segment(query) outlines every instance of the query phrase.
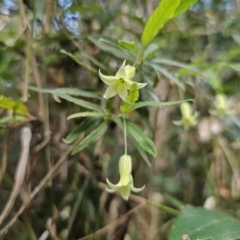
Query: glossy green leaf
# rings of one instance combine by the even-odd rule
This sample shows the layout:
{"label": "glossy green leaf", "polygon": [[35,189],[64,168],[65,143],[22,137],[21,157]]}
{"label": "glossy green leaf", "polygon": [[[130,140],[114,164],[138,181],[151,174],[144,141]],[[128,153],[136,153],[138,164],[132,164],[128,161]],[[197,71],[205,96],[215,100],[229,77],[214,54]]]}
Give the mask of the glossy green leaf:
{"label": "glossy green leaf", "polygon": [[141,148],[145,151],[154,156],[158,155],[157,154],[157,151],[153,142],[142,130],[142,129],[132,122],[128,120],[126,120],[126,125],[127,133],[131,134],[134,139],[135,139],[139,146]]}
{"label": "glossy green leaf", "polygon": [[96,120],[93,118],[86,118],[64,139],[62,140],[66,143],[69,144],[73,142],[77,139],[80,134],[86,131],[94,124]]}
{"label": "glossy green leaf", "polygon": [[100,112],[78,112],[80,113],[76,113],[69,116],[68,117],[67,119],[69,120],[74,118],[87,117],[103,117],[104,115],[103,111],[102,113]]}
{"label": "glossy green leaf", "polygon": [[176,10],[174,14],[174,18],[175,17],[183,13],[194,4],[199,0],[181,0],[179,5]]}
{"label": "glossy green leaf", "polygon": [[77,88],[65,88],[47,89],[43,89],[35,87],[29,87],[29,89],[38,92],[43,93],[56,94],[54,95],[63,94],[67,94],[75,96],[79,96],[89,98],[94,98],[101,99],[102,97],[96,92],[89,91],[85,90],[81,90]]}
{"label": "glossy green leaf", "polygon": [[155,71],[157,74],[161,74],[163,75],[170,80],[173,81],[173,82],[184,90],[184,85],[174,76],[165,68],[160,66],[161,65],[155,64],[149,64]]}
{"label": "glossy green leaf", "polygon": [[12,110],[14,115],[15,114],[26,116],[30,116],[27,106],[20,100],[14,101],[13,99],[5,97],[6,96],[1,95],[0,98],[0,108]]}
{"label": "glossy green leaf", "polygon": [[133,42],[128,42],[121,40],[119,40],[118,43],[119,46],[131,51],[136,52],[137,52],[138,49],[136,43],[132,41]]}
{"label": "glossy green leaf", "polygon": [[103,124],[102,122],[98,128],[94,130],[88,135],[73,149],[72,154],[72,155],[75,154],[80,151],[87,147],[90,143],[92,143],[96,141],[106,132],[107,128],[107,125],[104,121]]}
{"label": "glossy green leaf", "polygon": [[135,83],[134,82],[131,86],[131,87],[128,94],[127,101],[129,103],[133,104],[138,100],[139,96],[139,89],[137,84]]}
{"label": "glossy green leaf", "polygon": [[161,107],[173,105],[178,104],[180,104],[186,101],[194,101],[191,99],[187,99],[185,100],[179,101],[163,102],[150,101],[138,102],[133,105],[129,110],[130,111],[132,111],[140,108],[149,106],[150,107]]}
{"label": "glossy green leaf", "polygon": [[219,212],[206,210],[202,208],[198,208],[188,205],[178,216],[176,220],[174,221],[172,225],[169,233],[168,240],[178,240],[183,239],[198,240],[196,239],[203,240],[236,240],[240,239],[240,221],[226,214]]}
{"label": "glossy green leaf", "polygon": [[158,32],[164,25],[167,21],[173,18],[175,12],[179,5],[181,1],[179,0],[173,0],[175,1],[169,0],[162,0],[154,11],[149,18],[143,31],[141,40],[143,45],[147,45],[151,42]]}
{"label": "glossy green leaf", "polygon": [[139,90],[137,84],[133,83],[131,87],[128,94],[127,101],[128,102],[123,102],[120,108],[120,110],[122,113],[126,113],[129,112],[129,111],[135,102],[138,100],[139,96]]}

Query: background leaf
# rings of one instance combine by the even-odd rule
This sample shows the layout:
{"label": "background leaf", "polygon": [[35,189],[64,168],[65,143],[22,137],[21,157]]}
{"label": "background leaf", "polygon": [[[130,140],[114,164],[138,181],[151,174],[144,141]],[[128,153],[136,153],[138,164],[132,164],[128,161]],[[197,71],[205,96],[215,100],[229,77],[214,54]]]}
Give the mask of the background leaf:
{"label": "background leaf", "polygon": [[91,91],[83,90],[76,88],[63,88],[47,89],[43,89],[35,87],[29,87],[29,89],[37,92],[44,93],[48,93],[57,95],[62,94],[67,94],[75,96],[80,96],[88,98],[93,98],[102,99],[102,98],[99,93]]}
{"label": "background leaf", "polygon": [[127,133],[131,134],[132,136],[143,150],[154,156],[158,155],[157,154],[157,151],[153,142],[145,133],[143,133],[142,129],[132,122],[128,120],[126,120],[126,123]]}
{"label": "background leaf", "polygon": [[74,118],[87,117],[103,117],[104,115],[104,113],[98,112],[78,112],[80,113],[76,113],[69,116],[68,117],[67,119],[69,120]]}
{"label": "background leaf", "polygon": [[106,132],[107,128],[107,125],[104,121],[98,128],[93,131],[87,136],[73,149],[72,154],[73,155],[87,147],[89,144],[94,142],[98,140],[99,136],[100,137]]}
{"label": "background leaf", "polygon": [[209,239],[210,240],[235,240],[240,239],[240,221],[226,214],[219,212],[206,210],[202,208],[198,208],[188,205],[180,215],[177,218],[172,225],[170,231],[169,235],[168,240],[174,240],[185,239],[184,238],[193,240],[198,239],[205,240]]}
{"label": "background leaf", "polygon": [[93,118],[89,118],[91,117],[84,119],[73,131],[69,134],[68,135],[65,140],[64,138],[63,141],[68,144],[72,143],[73,142],[77,139],[80,134],[86,131],[94,124],[96,120]]}
{"label": "background leaf", "polygon": [[86,108],[97,111],[102,111],[102,109],[97,105],[90,102],[79,99],[78,99],[67,94],[58,94],[58,98],[59,97],[75,104],[83,107]]}
{"label": "background leaf", "polygon": [[148,106],[155,107],[161,107],[168,106],[176,104],[179,104],[186,101],[194,101],[191,99],[187,99],[185,100],[179,101],[163,102],[150,101],[140,102],[135,103],[129,110],[130,111],[131,111],[144,107]]}
{"label": "background leaf", "polygon": [[158,75],[161,74],[165,76],[167,78],[172,81],[184,90],[184,85],[174,76],[165,68],[160,66],[161,65],[153,64],[149,64]]}
{"label": "background leaf", "polygon": [[118,45],[128,50],[135,52],[137,52],[138,49],[136,43],[134,42],[128,42],[121,40],[119,40],[118,43]]}

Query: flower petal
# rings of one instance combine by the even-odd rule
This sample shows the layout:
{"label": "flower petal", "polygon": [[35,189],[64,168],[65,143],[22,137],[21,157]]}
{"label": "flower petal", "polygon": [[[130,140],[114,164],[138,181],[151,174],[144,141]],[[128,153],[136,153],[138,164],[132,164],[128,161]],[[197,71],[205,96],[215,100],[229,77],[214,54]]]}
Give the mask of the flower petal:
{"label": "flower petal", "polygon": [[108,85],[113,85],[118,84],[118,78],[114,76],[107,76],[102,74],[100,70],[99,71],[99,76],[104,83]]}
{"label": "flower petal", "polygon": [[120,189],[120,193],[123,199],[128,200],[128,199],[130,195],[130,186],[128,185],[126,186],[122,186]]}
{"label": "flower petal", "polygon": [[107,178],[106,181],[109,187],[116,190],[117,192],[118,188],[122,185],[118,183],[119,184],[112,184]]}
{"label": "flower petal", "polygon": [[110,87],[109,85],[105,92],[103,96],[105,99],[111,98],[111,97],[115,96],[118,92],[118,85],[111,85]]}
{"label": "flower petal", "polygon": [[125,82],[121,82],[120,84],[119,82],[118,89],[118,93],[120,97],[123,101],[127,102],[127,94],[128,96],[127,88],[127,84]]}
{"label": "flower petal", "polygon": [[131,86],[134,82],[128,79],[125,79],[125,83],[127,84],[127,89],[130,90]]}
{"label": "flower petal", "polygon": [[146,83],[140,83],[132,81],[128,79],[125,80],[125,81],[127,85],[128,91],[130,89],[132,84],[134,83],[137,84],[137,85],[139,89],[144,87],[148,84]]}
{"label": "flower petal", "polygon": [[180,108],[182,116],[183,117],[187,118],[191,117],[191,105],[189,103],[185,102],[183,103],[181,103]]}
{"label": "flower petal", "polygon": [[143,187],[139,188],[137,188],[132,185],[130,186],[131,190],[132,191],[136,193],[140,192],[145,188],[145,184]]}
{"label": "flower petal", "polygon": [[125,79],[123,80],[127,79],[127,78],[125,70],[125,64],[126,60],[124,60],[123,64],[121,66],[118,71],[117,70],[116,76],[118,79],[121,78]]}

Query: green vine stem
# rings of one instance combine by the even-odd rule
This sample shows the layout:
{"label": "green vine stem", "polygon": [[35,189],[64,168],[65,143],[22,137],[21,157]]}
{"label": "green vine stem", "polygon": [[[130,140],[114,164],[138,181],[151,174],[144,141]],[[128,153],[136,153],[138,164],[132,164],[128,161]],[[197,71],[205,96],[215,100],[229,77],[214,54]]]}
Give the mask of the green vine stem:
{"label": "green vine stem", "polygon": [[125,155],[127,155],[127,135],[126,126],[126,122],[124,116],[122,116],[124,127],[124,139],[125,151]]}
{"label": "green vine stem", "polygon": [[160,204],[147,200],[147,203],[152,206],[159,209],[172,215],[176,216],[180,214],[180,211],[174,209],[161,204]]}

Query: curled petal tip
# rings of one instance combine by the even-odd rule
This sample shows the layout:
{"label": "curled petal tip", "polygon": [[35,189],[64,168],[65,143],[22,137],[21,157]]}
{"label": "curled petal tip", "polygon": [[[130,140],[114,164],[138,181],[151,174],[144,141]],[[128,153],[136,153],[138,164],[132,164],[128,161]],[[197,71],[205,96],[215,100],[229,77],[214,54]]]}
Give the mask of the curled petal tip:
{"label": "curled petal tip", "polygon": [[147,84],[148,83],[137,83],[139,89],[145,87]]}
{"label": "curled petal tip", "polygon": [[116,189],[113,189],[105,188],[108,193],[112,193],[116,192]]}
{"label": "curled petal tip", "polygon": [[113,189],[115,189],[119,187],[119,184],[115,184],[111,183],[107,178],[106,181],[109,187]]}
{"label": "curled petal tip", "polygon": [[131,190],[136,193],[143,191],[145,187],[145,184],[143,187],[139,188],[138,188],[131,186]]}

